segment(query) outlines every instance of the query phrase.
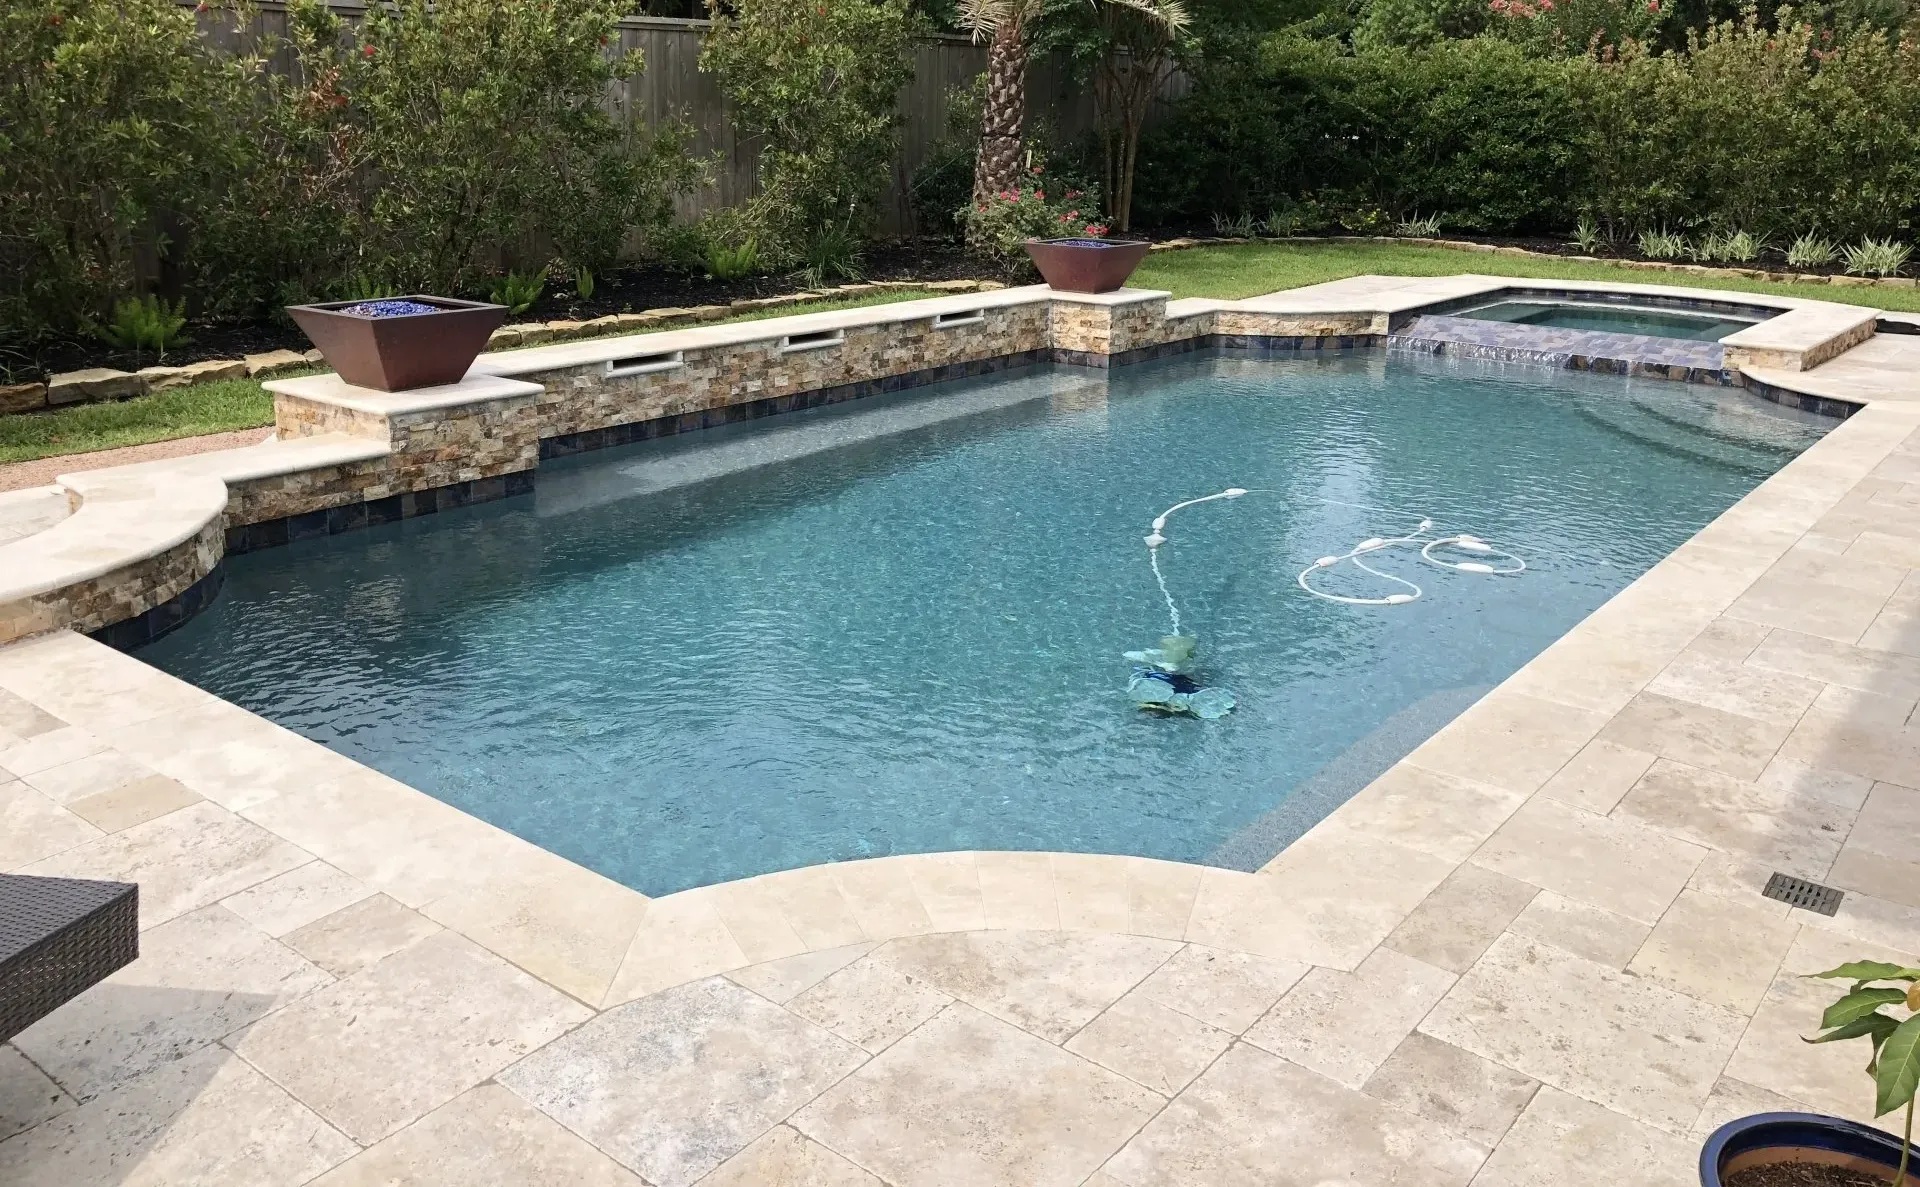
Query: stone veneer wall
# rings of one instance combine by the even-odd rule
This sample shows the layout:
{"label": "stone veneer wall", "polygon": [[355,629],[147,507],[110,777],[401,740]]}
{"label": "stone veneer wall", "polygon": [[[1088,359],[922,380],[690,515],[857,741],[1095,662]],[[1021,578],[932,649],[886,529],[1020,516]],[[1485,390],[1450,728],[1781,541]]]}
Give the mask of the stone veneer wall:
{"label": "stone veneer wall", "polygon": [[1875,322],[1870,319],[1806,351],[1779,350],[1734,346],[1727,346],[1725,354],[1725,366],[1731,370],[1758,368],[1799,371],[1816,367],[1863,343],[1876,332]]}
{"label": "stone veneer wall", "polygon": [[1273,313],[1223,310],[1214,315],[1214,332],[1221,335],[1236,336],[1303,337],[1353,337],[1387,333],[1387,315],[1330,313],[1324,314]]}
{"label": "stone veneer wall", "polygon": [[35,633],[64,628],[91,633],[139,616],[176,600],[214,572],[224,553],[225,519],[218,515],[192,537],[158,555],[56,591],[0,606],[0,639],[12,640]]}
{"label": "stone veneer wall", "polygon": [[384,457],[263,478],[229,482],[228,521],[241,526],[410,493],[483,480],[532,469],[537,464],[540,435],[539,411],[532,395],[508,397],[467,405],[386,416],[282,394],[276,396],[276,432],[285,439],[337,433],[386,441],[392,451]]}
{"label": "stone veneer wall", "polygon": [[981,322],[936,329],[929,317],[849,328],[841,342],[821,348],[782,352],[777,339],[685,350],[680,367],[638,375],[609,376],[604,363],[519,374],[518,378],[541,384],[547,390],[538,400],[539,437],[564,437],[624,425],[953,365],[1043,350],[1049,345],[1047,304],[1043,303],[983,309]]}

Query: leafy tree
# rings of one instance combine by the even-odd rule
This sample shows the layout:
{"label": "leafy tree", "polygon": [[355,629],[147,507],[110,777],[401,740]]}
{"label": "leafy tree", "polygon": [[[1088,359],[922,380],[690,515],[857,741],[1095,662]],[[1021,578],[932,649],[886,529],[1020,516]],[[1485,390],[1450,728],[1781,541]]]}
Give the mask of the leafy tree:
{"label": "leafy tree", "polygon": [[191,221],[203,204],[207,178],[232,170],[244,146],[239,98],[255,61],[217,56],[196,33],[194,13],[170,0],[11,0],[0,8],[0,319],[33,337],[103,316],[134,286],[136,257],[144,250],[169,258],[174,245],[155,230],[162,216]]}
{"label": "leafy tree", "polygon": [[736,130],[758,149],[761,190],[779,238],[774,254],[797,257],[800,247],[829,225],[865,229],[891,181],[892,160],[897,147],[899,91],[911,80],[911,44],[923,25],[904,0],[740,0],[729,11],[716,10],[701,56],[701,68],[714,75],[726,97]]}
{"label": "leafy tree", "polygon": [[[1026,112],[1026,72],[1039,26],[1048,9],[1048,0],[960,0],[959,21],[978,38],[985,38],[989,44],[986,90],[974,185],[975,202],[1019,187],[1024,155],[1023,135]],[[1188,18],[1180,0],[1087,0],[1097,7],[1121,7],[1164,29],[1169,43],[1187,28]]]}

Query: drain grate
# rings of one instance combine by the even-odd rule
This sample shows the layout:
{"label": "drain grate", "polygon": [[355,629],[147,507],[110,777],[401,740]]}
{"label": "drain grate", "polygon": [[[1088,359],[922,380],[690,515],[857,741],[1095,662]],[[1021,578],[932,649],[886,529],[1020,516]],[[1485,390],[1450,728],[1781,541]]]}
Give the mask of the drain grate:
{"label": "drain grate", "polygon": [[1828,916],[1834,916],[1843,898],[1843,891],[1782,873],[1773,873],[1763,892],[1764,896]]}

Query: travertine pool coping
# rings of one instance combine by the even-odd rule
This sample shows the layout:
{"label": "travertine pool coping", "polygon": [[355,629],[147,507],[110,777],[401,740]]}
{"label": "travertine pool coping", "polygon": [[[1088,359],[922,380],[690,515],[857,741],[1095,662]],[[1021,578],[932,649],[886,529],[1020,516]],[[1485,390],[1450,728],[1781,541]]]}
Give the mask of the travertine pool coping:
{"label": "travertine pool coping", "polygon": [[[470,1182],[481,1167],[501,1180],[713,1185],[797,1181],[1148,1184],[1273,1182],[1276,1166],[1321,1179],[1500,1186],[1575,1181],[1688,1185],[1700,1135],[1729,1116],[1783,1106],[1859,1116],[1868,1095],[1855,1052],[1801,1044],[1825,992],[1799,975],[1859,955],[1914,962],[1920,933],[1920,367],[1903,343],[1848,371],[1848,358],[1766,380],[1801,384],[1834,367],[1859,411],[1254,874],[1095,854],[920,854],[777,873],[650,900],[80,635],[58,631],[0,649],[1,870],[139,880],[146,956],[0,1051],[0,1181],[10,1184]],[[1759,896],[1772,869],[1826,881],[1849,891],[1832,919]]]}

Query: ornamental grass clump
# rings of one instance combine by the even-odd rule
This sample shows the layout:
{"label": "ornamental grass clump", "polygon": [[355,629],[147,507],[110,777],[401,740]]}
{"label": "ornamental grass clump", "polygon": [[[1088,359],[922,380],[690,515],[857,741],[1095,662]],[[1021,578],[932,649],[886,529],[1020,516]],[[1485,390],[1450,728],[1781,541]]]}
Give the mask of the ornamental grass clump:
{"label": "ornamental grass clump", "polygon": [[1829,266],[1840,256],[1841,246],[1833,240],[1809,231],[1798,236],[1789,246],[1786,253],[1787,264],[1796,268],[1815,268]]}
{"label": "ornamental grass clump", "polygon": [[1395,227],[1395,235],[1404,238],[1419,238],[1428,239],[1437,238],[1440,232],[1441,216],[1436,213],[1425,216],[1414,215],[1398,221]]}
{"label": "ornamental grass clump", "polygon": [[1826,1033],[1802,1041],[1815,1044],[1865,1037],[1873,1049],[1865,1070],[1875,1084],[1874,1116],[1879,1117],[1904,1107],[1905,1112],[1900,1159],[1892,1187],[1904,1187],[1909,1181],[1916,1088],[1920,1086],[1920,969],[1864,959],[1812,975],[1818,978],[1853,981],[1851,989],[1824,1011],[1819,1027]]}
{"label": "ornamental grass clump", "polygon": [[1897,274],[1911,255],[1912,246],[1889,239],[1866,238],[1857,244],[1846,247],[1844,253],[1846,274],[1854,275],[1891,276]]}
{"label": "ornamental grass clump", "polygon": [[1697,260],[1713,262],[1749,262],[1758,255],[1763,246],[1757,237],[1745,230],[1729,231],[1715,230],[1706,234],[1693,249],[1693,254]]}
{"label": "ornamental grass clump", "polygon": [[1689,254],[1690,246],[1685,234],[1670,232],[1663,228],[1659,230],[1642,230],[1638,237],[1638,245],[1642,254],[1652,260],[1672,260],[1681,258]]}

